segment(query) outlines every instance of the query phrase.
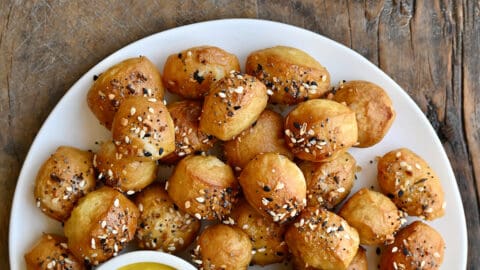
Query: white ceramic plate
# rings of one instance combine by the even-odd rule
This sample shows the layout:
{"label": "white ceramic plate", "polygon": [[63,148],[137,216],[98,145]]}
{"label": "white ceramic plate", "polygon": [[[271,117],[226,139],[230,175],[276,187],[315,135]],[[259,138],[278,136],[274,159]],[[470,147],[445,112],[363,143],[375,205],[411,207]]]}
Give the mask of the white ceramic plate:
{"label": "white ceramic plate", "polygon": [[[371,81],[383,87],[392,98],[397,114],[397,118],[387,135],[381,143],[366,149],[350,149],[363,170],[359,174],[353,192],[362,187],[377,187],[375,158],[395,148],[406,147],[421,155],[438,174],[444,187],[447,206],[445,216],[429,223],[441,233],[446,242],[446,252],[442,269],[465,269],[467,254],[467,234],[463,208],[457,184],[448,159],[440,142],[429,122],[411,98],[390,78],[374,65],[357,53],[340,44],[312,32],[292,26],[268,21],[245,19],[232,19],[200,23],[177,28],[152,35],[127,46],[111,55],[95,66],[74,84],[57,105],[43,125],[31,147],[23,166],[18,182],[12,208],[9,237],[9,250],[11,269],[25,269],[23,255],[39,237],[42,232],[63,232],[60,223],[48,218],[36,208],[33,194],[34,180],[37,172],[43,161],[60,145],[69,145],[84,149],[96,149],[95,142],[107,139],[111,136],[98,122],[88,108],[86,101],[86,94],[91,85],[94,74],[99,74],[110,66],[126,58],[144,55],[151,59],[161,71],[168,55],[190,47],[202,45],[215,45],[237,55],[243,64],[250,51],[278,45],[292,46],[304,50],[317,59],[329,70],[334,84],[342,80],[362,79]],[[368,251],[370,269],[377,269],[378,258],[373,248]],[[264,267],[252,267],[249,269],[284,269],[282,265]]]}

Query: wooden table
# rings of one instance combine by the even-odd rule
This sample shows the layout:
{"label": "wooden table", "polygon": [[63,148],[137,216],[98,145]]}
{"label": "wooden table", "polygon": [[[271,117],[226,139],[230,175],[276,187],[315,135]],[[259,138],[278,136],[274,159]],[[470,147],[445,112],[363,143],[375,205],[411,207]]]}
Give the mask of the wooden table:
{"label": "wooden table", "polygon": [[156,32],[182,25],[219,18],[240,17],[260,18],[283,22],[305,28],[334,39],[359,52],[386,72],[412,96],[430,121],[441,140],[454,168],[466,212],[469,242],[468,269],[476,269],[480,263],[480,226],[478,206],[480,175],[480,105],[480,2],[467,0],[433,1],[398,0],[394,1],[359,0],[355,1],[267,1],[263,0],[235,1],[93,1],[5,1],[0,1],[0,148],[0,203],[0,269],[8,269],[8,226],[11,202],[19,172],[31,143],[46,117],[71,85],[83,74],[104,57],[131,42]]}

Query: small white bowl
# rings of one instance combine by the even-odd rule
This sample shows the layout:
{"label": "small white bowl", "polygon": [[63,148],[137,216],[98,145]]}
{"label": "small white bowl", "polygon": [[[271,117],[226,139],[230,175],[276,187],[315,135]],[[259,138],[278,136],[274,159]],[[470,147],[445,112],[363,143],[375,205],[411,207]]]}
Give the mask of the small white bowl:
{"label": "small white bowl", "polygon": [[164,264],[164,265],[180,270],[196,270],[196,268],[181,258],[170,254],[158,251],[147,251],[144,250],[140,251],[134,251],[123,254],[113,258],[96,268],[98,270],[115,270],[121,267],[136,263],[142,263],[147,262]]}

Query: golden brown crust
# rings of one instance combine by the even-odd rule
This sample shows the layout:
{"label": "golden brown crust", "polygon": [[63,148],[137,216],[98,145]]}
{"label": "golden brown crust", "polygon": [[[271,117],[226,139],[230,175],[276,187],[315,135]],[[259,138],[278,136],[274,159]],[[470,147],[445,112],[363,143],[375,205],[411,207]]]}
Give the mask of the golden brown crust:
{"label": "golden brown crust", "polygon": [[333,98],[336,102],[344,103],[352,110],[356,113],[356,117],[358,129],[358,143],[355,147],[368,147],[376,144],[381,141],[388,131],[394,120],[396,115],[391,100],[385,91],[377,85],[366,81],[350,81],[340,85]]}
{"label": "golden brown crust", "polygon": [[233,218],[235,225],[248,235],[252,242],[253,252],[252,263],[264,266],[265,265],[282,262],[288,254],[288,249],[286,244],[283,240],[286,227],[273,222],[260,214],[245,201],[243,200],[232,209],[231,217]]}
{"label": "golden brown crust", "polygon": [[348,196],[353,186],[355,177],[356,167],[356,162],[353,156],[346,152],[341,154],[336,158],[327,162],[316,162],[304,161],[299,164],[299,167],[302,171],[305,177],[307,186],[307,205],[312,206],[322,206],[331,209],[337,205]]}
{"label": "golden brown crust", "polygon": [[162,159],[162,162],[170,164],[175,163],[182,158],[187,155],[199,152],[206,152],[212,147],[216,141],[214,137],[204,133],[199,130],[199,120],[202,108],[202,104],[200,101],[188,100],[184,100],[168,104],[167,107],[173,120],[175,127],[175,151]]}
{"label": "golden brown crust", "polygon": [[233,140],[225,142],[224,147],[225,155],[228,163],[234,167],[242,168],[259,153],[266,153],[270,152],[282,154],[290,159],[293,159],[293,155],[285,143],[283,132],[284,119],[281,115],[273,111],[267,109],[262,112],[256,122],[253,123],[251,127],[245,130],[233,139]]}
{"label": "golden brown crust", "polygon": [[385,270],[396,270],[400,269],[411,270],[421,269],[428,270],[432,270],[439,269],[443,261],[445,245],[445,243],[441,235],[434,229],[428,225],[420,221],[416,221],[399,231],[394,242],[383,249],[380,261],[380,269]]}
{"label": "golden brown crust", "polygon": [[346,151],[357,142],[357,125],[354,112],[344,105],[330,100],[317,99],[307,101],[300,104],[287,115],[285,126],[285,137],[287,144],[292,150],[295,156],[300,159],[317,162],[333,160],[340,154]]}
{"label": "golden brown crust", "polygon": [[167,192],[171,198],[179,208],[198,219],[214,220],[217,219],[222,220],[228,216],[234,204],[236,203],[239,190],[239,186],[237,181],[230,166],[224,163],[214,156],[189,156],[181,160],[177,165],[167,183]]}
{"label": "golden brown crust", "polygon": [[342,217],[353,227],[358,231],[360,238],[360,243],[366,245],[377,245],[390,243],[394,240],[394,236],[402,224],[407,221],[403,217],[403,213],[399,211],[393,202],[381,193],[363,187],[345,202],[338,214]]}
{"label": "golden brown crust", "polygon": [[44,163],[37,174],[35,182],[34,194],[37,205],[44,213],[53,218],[62,222],[67,219],[78,200],[87,193],[91,191],[95,188],[96,183],[92,161],[93,154],[87,151],[83,151],[73,147],[65,146],[60,146]]}
{"label": "golden brown crust", "polygon": [[196,248],[194,248],[193,261],[198,264],[201,269],[210,270],[215,270],[219,269],[226,270],[246,270],[252,257],[252,246],[248,235],[238,228],[231,226],[220,224],[207,227],[201,234],[198,240],[198,244]]}
{"label": "golden brown crust", "polygon": [[187,98],[202,98],[209,91],[211,84],[226,76],[233,70],[240,71],[240,67],[239,62],[236,56],[217,47],[209,46],[200,46],[191,48],[169,56],[166,61],[163,73],[163,80],[166,88],[171,92]]}
{"label": "golden brown crust", "polygon": [[166,107],[162,101],[154,98],[136,97],[131,97],[124,100],[118,109],[112,125],[112,135],[119,153],[125,156],[142,157],[153,160],[157,160],[169,154],[175,150],[175,143],[174,124]]}
{"label": "golden brown crust", "polygon": [[136,233],[136,238],[141,249],[146,249],[161,250],[170,253],[180,252],[189,246],[194,240],[200,228],[200,222],[193,217],[179,209],[170,198],[163,187],[157,184],[150,186],[135,196],[135,202],[140,212],[140,216],[138,220],[138,227]]}
{"label": "golden brown crust", "polygon": [[355,256],[350,264],[347,269],[348,270],[368,270],[368,262],[366,254],[366,250],[361,246],[360,246]]}
{"label": "golden brown crust", "polygon": [[94,155],[94,165],[99,173],[99,178],[103,180],[108,185],[122,192],[126,192],[129,194],[133,192],[138,192],[147,186],[155,180],[157,176],[157,165],[155,161],[150,160],[143,158],[123,156],[123,155],[117,152],[115,145],[110,141],[102,143],[100,150]]}
{"label": "golden brown crust", "polygon": [[346,269],[356,255],[359,245],[359,237],[357,232],[353,227],[349,226],[345,220],[339,216],[322,208],[308,207],[297,218],[296,222],[289,226],[285,235],[285,240],[293,256],[298,257],[298,261],[312,267],[327,270],[337,270]]}
{"label": "golden brown crust", "polygon": [[440,217],[444,215],[445,209],[444,192],[439,179],[437,175],[422,158],[406,148],[402,148],[391,151],[378,160],[378,173],[377,177],[380,188],[383,193],[393,200],[397,207],[405,211],[410,215],[415,216],[419,216],[428,220],[432,220]]}
{"label": "golden brown crust", "polygon": [[284,156],[274,153],[265,153],[258,155],[248,163],[239,176],[239,181],[246,199],[252,207],[264,216],[276,222],[282,223],[295,218],[306,205],[306,186],[305,179],[301,171],[294,163]]}
{"label": "golden brown crust", "polygon": [[86,269],[82,262],[73,256],[73,254],[68,250],[67,239],[62,236],[51,234],[43,234],[41,238],[37,242],[28,253],[25,254],[25,258],[27,270],[45,270],[49,269],[64,270],[82,270]]}
{"label": "golden brown crust", "polygon": [[307,100],[321,97],[324,93],[328,91],[330,84],[330,76],[326,68],[305,52],[295,48],[283,46],[278,46],[253,52],[248,56],[246,64],[246,73],[255,76],[265,84],[270,91],[270,102],[284,104],[296,104]]}
{"label": "golden brown crust", "polygon": [[266,106],[268,98],[265,85],[252,76],[236,72],[232,72],[226,77],[218,81],[212,85],[209,92],[205,97],[200,122],[200,130],[208,134],[213,135],[221,140],[225,141],[230,140],[254,123]]}
{"label": "golden brown crust", "polygon": [[114,189],[105,186],[88,194],[80,200],[78,206],[75,207],[70,217],[65,223],[64,232],[68,240],[68,245],[74,255],[88,264],[97,265],[118,254],[134,236],[137,224],[137,220],[139,212],[135,204],[122,194]]}
{"label": "golden brown crust", "polygon": [[88,93],[87,98],[88,105],[101,124],[110,129],[113,121],[114,115],[125,98],[132,96],[145,96],[149,98],[155,98],[162,101],[164,94],[164,90],[159,71],[153,63],[144,56],[127,59],[111,67],[98,76]]}

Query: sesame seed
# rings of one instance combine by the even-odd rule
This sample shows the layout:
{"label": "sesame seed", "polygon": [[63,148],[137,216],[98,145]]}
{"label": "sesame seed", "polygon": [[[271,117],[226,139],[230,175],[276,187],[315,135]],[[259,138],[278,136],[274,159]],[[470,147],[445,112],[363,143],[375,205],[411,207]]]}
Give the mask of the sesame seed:
{"label": "sesame seed", "polygon": [[79,185],[82,189],[86,184],[86,181],[85,180],[81,180],[83,181],[80,181]]}
{"label": "sesame seed", "polygon": [[337,189],[337,192],[341,193],[345,192],[345,188],[343,187],[341,187]]}
{"label": "sesame seed", "polygon": [[393,247],[391,251],[393,253],[397,252],[398,251],[398,247]]}
{"label": "sesame seed", "polygon": [[194,216],[198,219],[202,219],[202,217],[199,213],[195,213],[195,215]]}
{"label": "sesame seed", "polygon": [[150,107],[149,106],[148,111],[153,114],[154,113],[154,109]]}
{"label": "sesame seed", "polygon": [[257,251],[262,253],[266,251],[266,248],[264,247],[260,248],[257,250]]}
{"label": "sesame seed", "polygon": [[249,227],[249,225],[248,224],[244,224],[242,227],[243,230],[247,230]]}
{"label": "sesame seed", "polygon": [[135,191],[133,190],[128,190],[127,193],[127,195],[131,195],[135,194]]}
{"label": "sesame seed", "polygon": [[40,200],[37,199],[36,204],[37,208],[40,208],[41,204]]}
{"label": "sesame seed", "polygon": [[278,182],[275,188],[275,190],[280,190],[284,188],[284,183],[282,182]]}
{"label": "sesame seed", "polygon": [[92,249],[96,249],[96,243],[94,238],[91,238],[91,247]]}
{"label": "sesame seed", "polygon": [[327,76],[326,75],[322,75],[322,79],[321,77],[322,82],[325,82],[327,80]]}
{"label": "sesame seed", "polygon": [[108,96],[109,100],[113,100],[115,97],[115,95],[113,94],[108,94]]}
{"label": "sesame seed", "polygon": [[151,102],[157,102],[157,99],[155,98],[149,98],[148,101]]}
{"label": "sesame seed", "polygon": [[400,166],[402,167],[406,167],[408,165],[405,161],[401,161],[403,162],[400,162]]}
{"label": "sesame seed", "polygon": [[197,196],[196,201],[200,203],[204,203],[205,202],[205,198],[203,197],[198,197]]}
{"label": "sesame seed", "polygon": [[125,143],[129,144],[130,142],[130,138],[127,136],[125,136]]}
{"label": "sesame seed", "polygon": [[235,87],[234,92],[235,92],[239,94],[243,93],[244,88],[241,86],[240,86],[236,88]]}
{"label": "sesame seed", "polygon": [[119,200],[117,197],[114,201],[114,205],[115,207],[119,207]]}
{"label": "sesame seed", "polygon": [[262,198],[262,203],[265,207],[266,206],[270,203],[269,202],[266,198]]}
{"label": "sesame seed", "polygon": [[130,115],[132,116],[135,115],[136,111],[136,108],[135,107],[131,107],[130,111]]}
{"label": "sesame seed", "polygon": [[220,98],[226,98],[226,94],[223,92],[219,92],[218,95]]}
{"label": "sesame seed", "polygon": [[434,257],[439,258],[441,257],[439,253],[437,252],[436,251],[433,255]]}
{"label": "sesame seed", "polygon": [[421,169],[421,166],[417,163],[415,163],[415,167],[418,169]]}
{"label": "sesame seed", "polygon": [[139,211],[142,212],[143,212],[144,208],[142,203],[141,202],[138,206]]}

